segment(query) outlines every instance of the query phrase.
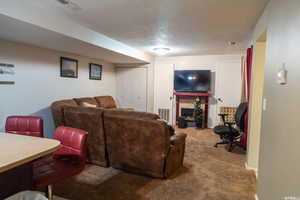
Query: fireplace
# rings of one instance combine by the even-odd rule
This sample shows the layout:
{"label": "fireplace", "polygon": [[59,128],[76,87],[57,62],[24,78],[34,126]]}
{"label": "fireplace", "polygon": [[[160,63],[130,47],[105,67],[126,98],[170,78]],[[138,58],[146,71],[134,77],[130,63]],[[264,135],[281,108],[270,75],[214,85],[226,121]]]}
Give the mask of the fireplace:
{"label": "fireplace", "polygon": [[[203,93],[183,92],[175,92],[174,94],[176,97],[176,120],[177,126],[179,122],[178,120],[184,121],[192,123],[191,126],[195,126],[192,124],[196,124],[196,122],[193,115],[194,113],[194,104],[196,99],[200,100],[200,108],[202,111],[202,117],[201,124],[199,124],[199,120],[197,118],[197,127],[207,128],[208,114],[208,109],[210,93]],[[197,113],[197,117],[199,117],[199,110]],[[189,123],[188,126],[190,126]]]}
{"label": "fireplace", "polygon": [[194,109],[190,108],[181,108],[181,116],[184,117],[193,117],[193,115]]}
{"label": "fireplace", "polygon": [[186,121],[187,127],[195,127],[194,115],[194,109],[192,108],[181,108],[181,117]]}

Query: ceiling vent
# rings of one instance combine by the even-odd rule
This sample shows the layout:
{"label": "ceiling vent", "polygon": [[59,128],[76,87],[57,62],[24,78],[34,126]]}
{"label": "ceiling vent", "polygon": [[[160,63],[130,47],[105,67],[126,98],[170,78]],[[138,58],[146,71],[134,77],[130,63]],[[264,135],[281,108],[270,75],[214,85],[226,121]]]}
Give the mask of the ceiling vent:
{"label": "ceiling vent", "polygon": [[228,44],[230,46],[236,46],[237,44],[237,42],[233,41],[229,41]]}

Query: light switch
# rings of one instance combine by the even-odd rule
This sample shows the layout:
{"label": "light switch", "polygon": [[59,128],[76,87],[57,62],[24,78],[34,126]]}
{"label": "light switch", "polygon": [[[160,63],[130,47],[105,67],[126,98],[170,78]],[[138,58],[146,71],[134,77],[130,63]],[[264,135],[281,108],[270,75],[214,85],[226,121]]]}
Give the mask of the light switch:
{"label": "light switch", "polygon": [[286,85],[287,83],[287,72],[286,65],[284,62],[282,66],[278,71],[277,76],[277,80],[278,84],[282,85]]}
{"label": "light switch", "polygon": [[267,107],[267,99],[265,97],[263,100],[263,111],[266,111]]}

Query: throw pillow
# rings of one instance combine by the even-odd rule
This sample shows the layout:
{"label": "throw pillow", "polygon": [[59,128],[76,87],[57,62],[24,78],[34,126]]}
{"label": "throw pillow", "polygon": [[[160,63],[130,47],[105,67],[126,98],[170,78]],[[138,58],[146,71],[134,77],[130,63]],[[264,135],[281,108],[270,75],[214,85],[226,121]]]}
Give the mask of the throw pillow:
{"label": "throw pillow", "polygon": [[93,108],[97,107],[97,105],[88,103],[89,102],[81,102],[81,106],[84,107],[95,107]]}

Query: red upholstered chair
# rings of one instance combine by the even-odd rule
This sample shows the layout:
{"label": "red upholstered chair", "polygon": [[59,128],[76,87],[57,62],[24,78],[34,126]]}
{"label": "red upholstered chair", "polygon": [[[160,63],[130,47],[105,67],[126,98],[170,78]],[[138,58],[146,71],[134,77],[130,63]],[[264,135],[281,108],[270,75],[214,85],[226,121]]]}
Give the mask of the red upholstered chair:
{"label": "red upholstered chair", "polygon": [[87,132],[82,130],[77,129],[68,127],[61,126],[56,129],[55,133],[54,138],[61,142],[61,147],[50,156],[36,161],[33,164],[33,173],[35,184],[36,189],[42,189],[46,188],[46,193],[48,198],[51,199],[52,197],[52,189],[51,185],[64,179],[75,175],[79,173],[84,169],[86,157],[86,146]]}
{"label": "red upholstered chair", "polygon": [[8,133],[18,134],[31,136],[42,137],[43,137],[43,119],[42,117],[34,116],[10,116],[6,118],[5,131]]}

